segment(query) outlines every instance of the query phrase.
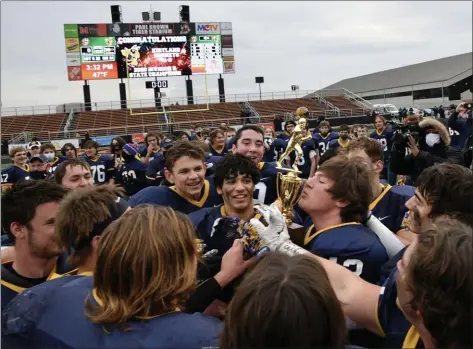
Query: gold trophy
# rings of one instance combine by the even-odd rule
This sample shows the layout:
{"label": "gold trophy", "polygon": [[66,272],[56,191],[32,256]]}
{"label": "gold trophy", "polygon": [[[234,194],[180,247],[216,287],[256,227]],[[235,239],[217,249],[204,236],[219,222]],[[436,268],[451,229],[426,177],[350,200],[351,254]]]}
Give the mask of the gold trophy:
{"label": "gold trophy", "polygon": [[[294,207],[300,199],[300,190],[304,183],[304,179],[297,177],[301,172],[298,167],[298,163],[303,154],[301,146],[304,140],[302,130],[306,129],[307,121],[308,109],[304,107],[297,108],[296,114],[299,119],[297,124],[289,141],[285,151],[276,163],[276,168],[287,173],[287,174],[278,173],[277,193],[281,204],[281,210],[294,243],[303,242],[303,227],[292,222],[293,212]],[[296,152],[296,157],[291,169],[282,166],[282,162],[294,151]]]}

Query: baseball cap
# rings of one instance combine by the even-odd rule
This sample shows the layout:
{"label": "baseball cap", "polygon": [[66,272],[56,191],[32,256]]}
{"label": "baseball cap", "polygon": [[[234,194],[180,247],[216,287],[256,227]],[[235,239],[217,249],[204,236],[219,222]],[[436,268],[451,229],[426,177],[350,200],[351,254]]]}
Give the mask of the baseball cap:
{"label": "baseball cap", "polygon": [[48,162],[48,158],[43,154],[39,155],[38,155],[31,157],[29,161],[31,162],[35,160],[39,160],[44,163],[47,163]]}
{"label": "baseball cap", "polygon": [[30,149],[30,150],[34,147],[41,147],[41,143],[38,141],[32,141],[34,142],[30,142],[28,145],[28,149]]}
{"label": "baseball cap", "polygon": [[174,141],[174,140],[168,137],[165,137],[160,143],[160,147],[163,148],[169,148],[173,146],[175,142]]}

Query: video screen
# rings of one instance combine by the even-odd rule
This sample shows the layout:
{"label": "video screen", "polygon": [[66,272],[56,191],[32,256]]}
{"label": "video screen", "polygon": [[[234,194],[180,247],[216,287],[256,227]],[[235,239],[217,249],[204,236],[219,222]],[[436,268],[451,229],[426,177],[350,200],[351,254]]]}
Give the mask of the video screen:
{"label": "video screen", "polygon": [[185,36],[159,36],[129,37],[116,37],[116,47],[118,71],[119,78],[127,78],[127,65],[128,67],[128,78],[141,78],[191,75],[191,60],[190,49],[188,45],[188,38]]}

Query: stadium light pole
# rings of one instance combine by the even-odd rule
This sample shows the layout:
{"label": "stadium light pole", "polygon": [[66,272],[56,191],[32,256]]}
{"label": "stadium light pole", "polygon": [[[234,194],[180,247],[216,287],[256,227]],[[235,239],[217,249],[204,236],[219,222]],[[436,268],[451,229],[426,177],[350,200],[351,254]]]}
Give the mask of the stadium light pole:
{"label": "stadium light pole", "polygon": [[260,101],[261,100],[262,100],[261,88],[261,84],[264,83],[264,77],[255,77],[255,81],[259,86]]}

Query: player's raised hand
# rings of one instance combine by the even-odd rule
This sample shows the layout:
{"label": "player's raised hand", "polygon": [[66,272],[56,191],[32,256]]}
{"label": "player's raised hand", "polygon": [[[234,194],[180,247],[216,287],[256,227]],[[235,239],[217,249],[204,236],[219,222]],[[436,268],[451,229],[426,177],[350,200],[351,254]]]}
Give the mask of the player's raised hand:
{"label": "player's raised hand", "polygon": [[266,226],[258,220],[254,218],[250,220],[251,225],[255,228],[259,236],[265,244],[271,251],[275,251],[285,242],[289,241],[290,239],[286,224],[283,216],[277,209],[273,209],[267,206],[258,206],[254,208],[264,217],[268,225]]}

